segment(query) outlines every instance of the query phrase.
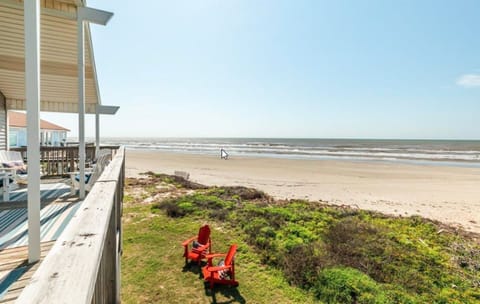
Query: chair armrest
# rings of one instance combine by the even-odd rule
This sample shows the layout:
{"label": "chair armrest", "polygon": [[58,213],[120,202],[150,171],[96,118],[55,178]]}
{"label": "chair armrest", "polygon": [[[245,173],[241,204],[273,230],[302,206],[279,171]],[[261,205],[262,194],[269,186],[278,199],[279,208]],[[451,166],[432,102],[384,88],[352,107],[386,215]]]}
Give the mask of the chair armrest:
{"label": "chair armrest", "polygon": [[17,173],[16,174],[17,169],[15,168],[0,168],[0,172],[4,172],[11,171],[9,172],[12,176],[10,177],[14,177],[12,178],[16,177]]}
{"label": "chair armrest", "polygon": [[[76,171],[72,172],[68,172],[67,174],[71,175],[72,176],[79,175],[80,173],[79,171]],[[85,174],[90,174],[94,171],[90,170],[89,169],[91,168],[86,168],[85,170]]]}
{"label": "chair armrest", "polygon": [[203,245],[192,249],[193,251],[202,252],[209,248],[210,246],[210,244],[205,244],[207,245]]}
{"label": "chair armrest", "polygon": [[183,242],[182,241],[182,246],[188,246],[188,244],[194,241],[197,237],[198,236],[193,236],[195,237],[192,237],[189,239]]}
{"label": "chair armrest", "polygon": [[209,254],[205,257],[207,257],[207,259],[212,259],[216,257],[222,257],[227,255],[224,253],[215,253],[213,254]]}
{"label": "chair armrest", "polygon": [[231,269],[232,268],[231,264],[230,266],[212,266],[214,267],[209,266],[205,269],[207,269],[207,271],[212,272],[217,272],[223,270]]}

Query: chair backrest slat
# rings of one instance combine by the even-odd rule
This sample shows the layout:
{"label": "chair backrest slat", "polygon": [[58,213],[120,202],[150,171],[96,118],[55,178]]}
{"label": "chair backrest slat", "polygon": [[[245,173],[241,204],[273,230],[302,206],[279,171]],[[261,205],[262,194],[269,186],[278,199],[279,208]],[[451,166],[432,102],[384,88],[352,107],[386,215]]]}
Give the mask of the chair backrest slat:
{"label": "chair backrest slat", "polygon": [[8,162],[7,151],[2,151],[4,150],[0,151],[0,162],[4,163]]}
{"label": "chair backrest slat", "polygon": [[14,161],[17,162],[22,162],[23,164],[23,158],[20,152],[16,151],[7,151],[3,150],[1,151],[0,152],[0,162],[2,163],[6,163]]}
{"label": "chair backrest slat", "polygon": [[90,190],[101,175],[106,166],[109,164],[111,157],[111,153],[101,153],[98,158],[91,176],[87,184],[87,190]]}
{"label": "chair backrest slat", "polygon": [[200,227],[197,240],[200,244],[204,245],[208,243],[210,236],[210,229],[208,225],[203,225],[205,226]]}
{"label": "chair backrest slat", "polygon": [[235,255],[237,249],[237,245],[236,244],[232,244],[234,245],[231,245],[229,250],[227,254],[224,262],[226,266],[230,266],[231,265]]}

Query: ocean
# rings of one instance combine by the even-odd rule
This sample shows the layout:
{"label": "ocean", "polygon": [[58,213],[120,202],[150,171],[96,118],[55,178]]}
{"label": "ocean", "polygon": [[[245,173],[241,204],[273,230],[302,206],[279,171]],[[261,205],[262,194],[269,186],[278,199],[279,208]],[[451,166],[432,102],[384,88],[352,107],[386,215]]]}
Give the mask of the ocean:
{"label": "ocean", "polygon": [[361,139],[310,139],[266,138],[122,138],[102,138],[102,144],[115,145],[125,145],[128,149],[199,154],[220,155],[220,149],[225,149],[229,154],[229,158],[240,157],[269,157],[295,159],[306,159],[395,162],[475,167],[480,167],[480,141],[454,140],[395,140]]}

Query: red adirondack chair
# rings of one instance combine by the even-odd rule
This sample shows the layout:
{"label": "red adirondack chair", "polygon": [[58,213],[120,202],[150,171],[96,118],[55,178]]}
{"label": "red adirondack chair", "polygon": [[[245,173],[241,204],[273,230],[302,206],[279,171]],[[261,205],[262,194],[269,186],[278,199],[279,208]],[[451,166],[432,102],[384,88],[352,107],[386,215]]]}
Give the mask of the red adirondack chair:
{"label": "red adirondack chair", "polygon": [[[237,286],[240,284],[235,280],[235,270],[234,259],[237,248],[236,243],[230,246],[229,251],[225,254],[211,254],[207,255],[207,265],[202,270],[203,275],[206,282],[210,282],[210,288],[213,289],[215,283],[219,284]],[[226,257],[220,265],[216,266],[213,265],[213,259],[217,257]]]}
{"label": "red adirondack chair", "polygon": [[[206,258],[207,253],[211,253],[211,248],[210,229],[208,225],[203,225],[199,230],[198,236],[195,236],[183,242],[181,246],[184,246],[184,252],[185,262],[187,265],[188,260],[197,261],[200,266],[200,264],[202,259]],[[192,243],[191,249],[189,249],[189,244]]]}

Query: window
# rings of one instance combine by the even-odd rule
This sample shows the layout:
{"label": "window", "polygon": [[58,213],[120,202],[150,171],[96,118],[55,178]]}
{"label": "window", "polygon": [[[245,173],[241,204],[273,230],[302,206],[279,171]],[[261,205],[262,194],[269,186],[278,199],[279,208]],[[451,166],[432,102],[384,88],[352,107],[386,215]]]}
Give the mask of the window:
{"label": "window", "polygon": [[9,135],[9,146],[12,147],[16,147],[18,146],[17,137],[17,132],[10,132]]}

